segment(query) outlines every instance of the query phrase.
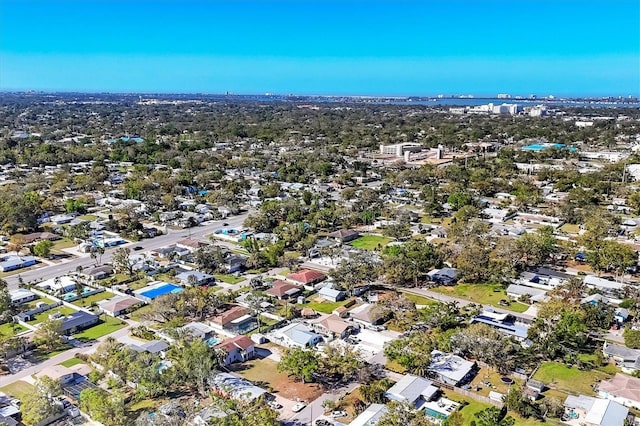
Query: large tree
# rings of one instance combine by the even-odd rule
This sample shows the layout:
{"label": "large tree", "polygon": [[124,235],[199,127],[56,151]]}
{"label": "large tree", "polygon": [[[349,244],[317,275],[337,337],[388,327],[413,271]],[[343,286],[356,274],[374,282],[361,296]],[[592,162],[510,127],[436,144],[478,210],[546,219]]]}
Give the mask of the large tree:
{"label": "large tree", "polygon": [[35,425],[48,418],[56,415],[62,412],[62,409],[55,397],[62,395],[62,389],[59,381],[51,379],[45,376],[36,380],[34,390],[25,394],[21,401],[20,411],[22,412],[23,420],[26,424]]}

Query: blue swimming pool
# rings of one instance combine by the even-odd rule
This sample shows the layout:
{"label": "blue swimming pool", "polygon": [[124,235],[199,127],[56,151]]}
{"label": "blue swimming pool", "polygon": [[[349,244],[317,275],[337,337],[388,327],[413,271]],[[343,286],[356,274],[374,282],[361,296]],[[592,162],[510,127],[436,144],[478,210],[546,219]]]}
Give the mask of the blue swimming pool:
{"label": "blue swimming pool", "polygon": [[183,291],[182,287],[173,284],[167,283],[166,284],[160,285],[156,287],[140,293],[143,296],[153,300],[154,299],[163,295],[173,293],[177,293]]}
{"label": "blue swimming pool", "polygon": [[[521,149],[525,150],[530,151],[542,151],[548,149],[556,148],[557,149],[567,149],[566,145],[564,144],[556,143],[554,144],[533,144],[526,146],[525,146]],[[574,147],[568,147],[569,151],[575,151],[578,150]]]}
{"label": "blue swimming pool", "polygon": [[436,419],[444,419],[448,417],[448,416],[444,414],[427,407],[425,407],[424,410],[426,414]]}

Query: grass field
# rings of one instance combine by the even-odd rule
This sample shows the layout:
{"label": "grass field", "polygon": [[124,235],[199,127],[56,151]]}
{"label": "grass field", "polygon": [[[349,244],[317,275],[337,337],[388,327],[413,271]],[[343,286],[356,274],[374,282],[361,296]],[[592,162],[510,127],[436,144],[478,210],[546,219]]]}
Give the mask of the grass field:
{"label": "grass field", "polygon": [[32,393],[34,390],[34,386],[24,381],[17,381],[13,383],[2,387],[0,387],[0,391],[9,395],[15,398],[22,399],[26,395]]}
{"label": "grass field", "polygon": [[105,291],[80,299],[76,300],[71,303],[77,306],[82,307],[90,307],[94,303],[104,300],[109,299],[116,296],[112,292]]}
{"label": "grass field", "polygon": [[49,319],[49,315],[53,315],[57,312],[64,316],[65,316],[73,313],[77,311],[73,309],[66,306],[61,306],[54,308],[36,315],[32,321],[26,322],[33,325],[38,324],[48,319]]}
{"label": "grass field", "polygon": [[510,299],[500,285],[484,284],[459,284],[454,286],[449,286],[437,287],[432,290],[450,296],[466,299],[478,303],[492,305],[496,307],[521,313],[528,309],[527,305],[517,302],[513,302],[508,306],[502,306],[498,303],[503,299]]}
{"label": "grass field", "polygon": [[384,248],[392,239],[384,237],[375,235],[364,235],[352,241],[351,244],[353,247],[371,251],[380,248]]}
{"label": "grass field", "polygon": [[80,340],[94,340],[98,338],[106,335],[116,331],[126,326],[126,323],[118,319],[112,317],[106,316],[106,319],[97,325],[85,330],[78,334],[74,335],[74,337]]}
{"label": "grass field", "polygon": [[53,247],[52,246],[52,251],[64,249],[74,247],[78,244],[73,241],[73,240],[66,238],[62,238],[62,239],[55,241]]}
{"label": "grass field", "polygon": [[26,311],[35,308],[37,304],[43,302],[47,304],[52,304],[56,302],[52,299],[51,299],[44,297],[39,297],[39,298],[23,304],[20,307],[22,311]]}
{"label": "grass field", "polygon": [[559,231],[569,234],[577,234],[579,231],[579,225],[577,225],[565,223],[559,229]]}
{"label": "grass field", "polygon": [[602,372],[596,370],[582,371],[574,367],[570,368],[563,364],[555,362],[544,362],[540,367],[534,376],[535,379],[543,382],[548,386],[572,394],[578,394],[593,395],[594,393],[592,385],[598,380],[607,380],[610,376]]}
{"label": "grass field", "polygon": [[15,323],[6,323],[1,325],[0,326],[0,336],[14,336],[22,332],[27,330],[27,328],[19,324]]}
{"label": "grass field", "polygon": [[303,308],[310,308],[316,311],[329,314],[333,312],[337,308],[347,303],[347,301],[331,302],[326,301],[324,302],[312,302],[306,303],[302,305],[297,305]]}
{"label": "grass field", "polygon": [[297,398],[309,402],[314,400],[324,393],[318,384],[305,384],[290,377],[286,374],[277,370],[277,363],[269,359],[258,359],[249,361],[237,366],[238,370],[236,372],[254,384],[268,390],[273,388],[273,392],[286,398],[294,400]]}
{"label": "grass field", "polygon": [[98,217],[95,215],[89,214],[85,214],[87,215],[82,215],[78,217],[78,219],[83,220],[91,221],[95,221]]}
{"label": "grass field", "polygon": [[140,322],[144,320],[143,316],[147,313],[151,312],[152,308],[151,305],[145,305],[140,308],[129,314],[129,317],[135,321],[136,321]]}
{"label": "grass field", "polygon": [[491,405],[480,402],[474,399],[449,390],[445,390],[445,396],[450,399],[457,402],[466,402],[467,404],[459,410],[463,416],[464,420],[464,425],[467,426],[475,419],[474,415],[478,412],[483,410],[491,406]]}
{"label": "grass field", "polygon": [[440,304],[439,303],[439,302],[429,298],[407,292],[402,292],[402,295],[406,297],[408,299],[412,301],[417,305],[423,305],[427,306]]}
{"label": "grass field", "polygon": [[245,278],[247,277],[237,277],[233,275],[227,274],[214,274],[214,276],[217,280],[230,284],[234,285],[247,279]]}
{"label": "grass field", "polygon": [[74,357],[75,358],[71,358],[59,364],[65,367],[71,367],[75,365],[84,363],[86,362],[82,360]]}

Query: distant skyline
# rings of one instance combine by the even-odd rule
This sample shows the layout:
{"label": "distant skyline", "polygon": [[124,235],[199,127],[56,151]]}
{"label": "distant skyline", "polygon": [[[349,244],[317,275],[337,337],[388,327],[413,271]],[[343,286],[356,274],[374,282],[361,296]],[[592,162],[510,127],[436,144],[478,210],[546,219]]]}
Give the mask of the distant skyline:
{"label": "distant skyline", "polygon": [[161,0],[0,0],[0,90],[40,90],[47,91],[205,93],[332,95],[387,95],[391,96],[451,94],[494,95],[501,92],[514,95],[563,96],[640,96],[640,2],[636,0],[433,0],[229,0],[225,1]]}

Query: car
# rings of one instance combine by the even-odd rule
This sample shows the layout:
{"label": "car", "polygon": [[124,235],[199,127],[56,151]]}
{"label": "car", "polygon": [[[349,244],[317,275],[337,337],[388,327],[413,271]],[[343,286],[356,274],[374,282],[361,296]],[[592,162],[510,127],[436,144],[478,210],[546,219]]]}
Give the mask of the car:
{"label": "car", "polygon": [[277,410],[282,408],[282,405],[278,403],[275,401],[271,401],[267,404],[272,408]]}
{"label": "car", "polygon": [[136,246],[132,249],[135,251],[139,251],[145,249],[141,246]]}
{"label": "car", "polygon": [[333,426],[335,425],[328,420],[324,419],[319,419],[315,421],[315,426]]}
{"label": "car", "polygon": [[298,402],[292,407],[292,411],[295,413],[299,412],[305,408],[306,406],[307,405],[303,402]]}
{"label": "car", "polygon": [[225,222],[225,224],[224,222],[222,226],[226,227],[230,225],[229,224]]}
{"label": "car", "polygon": [[347,415],[346,411],[340,410],[336,410],[331,413],[331,417],[333,418],[346,417]]}

